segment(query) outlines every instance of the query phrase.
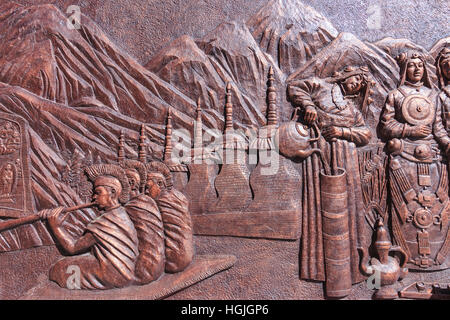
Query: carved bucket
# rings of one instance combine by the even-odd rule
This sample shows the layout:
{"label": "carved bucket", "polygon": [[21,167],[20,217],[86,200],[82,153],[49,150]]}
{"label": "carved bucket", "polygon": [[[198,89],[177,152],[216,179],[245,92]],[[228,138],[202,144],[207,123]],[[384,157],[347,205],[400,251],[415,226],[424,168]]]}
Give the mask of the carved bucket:
{"label": "carved bucket", "polygon": [[338,168],[336,175],[328,175],[323,172],[320,173],[322,228],[325,262],[326,281],[325,286],[326,297],[341,298],[346,296],[350,293],[352,284],[351,277],[350,244],[348,218],[347,193],[347,175],[344,169]]}

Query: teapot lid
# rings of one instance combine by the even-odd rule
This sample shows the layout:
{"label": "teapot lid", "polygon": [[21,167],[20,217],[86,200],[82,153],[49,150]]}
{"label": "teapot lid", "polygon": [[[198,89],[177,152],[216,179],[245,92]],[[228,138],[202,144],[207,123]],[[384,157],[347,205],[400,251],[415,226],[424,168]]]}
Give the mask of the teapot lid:
{"label": "teapot lid", "polygon": [[384,226],[383,220],[384,219],[380,218],[377,221],[376,228],[376,232],[377,232],[376,236],[375,247],[381,249],[388,248],[388,249],[392,247],[392,243],[389,239],[387,231],[385,227]]}

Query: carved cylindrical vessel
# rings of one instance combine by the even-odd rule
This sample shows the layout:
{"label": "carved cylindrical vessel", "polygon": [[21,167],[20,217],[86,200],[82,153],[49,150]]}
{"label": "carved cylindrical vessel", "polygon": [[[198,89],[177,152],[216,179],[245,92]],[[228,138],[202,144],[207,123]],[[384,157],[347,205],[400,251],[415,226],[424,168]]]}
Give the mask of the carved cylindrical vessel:
{"label": "carved cylindrical vessel", "polygon": [[322,171],[320,175],[321,197],[322,229],[325,263],[326,281],[325,285],[326,297],[341,298],[346,296],[350,293],[352,284],[351,277],[349,227],[348,223],[349,219],[348,215],[347,196],[347,175],[344,169],[338,168],[338,175],[326,175]]}

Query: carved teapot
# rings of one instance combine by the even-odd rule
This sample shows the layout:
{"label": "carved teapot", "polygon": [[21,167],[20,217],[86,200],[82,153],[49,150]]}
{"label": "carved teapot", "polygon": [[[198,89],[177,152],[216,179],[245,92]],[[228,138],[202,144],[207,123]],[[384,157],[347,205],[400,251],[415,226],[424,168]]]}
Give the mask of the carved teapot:
{"label": "carved teapot", "polygon": [[311,131],[308,126],[307,126],[295,121],[289,121],[281,124],[276,133],[275,140],[278,144],[278,149],[281,154],[286,157],[301,160],[308,158],[313,152],[321,153],[320,149],[311,147],[313,143],[319,140],[321,134],[319,129],[315,123],[313,127],[316,132],[316,137],[312,137]]}
{"label": "carved teapot", "polygon": [[[376,240],[374,244],[375,250],[377,257],[372,257],[369,264],[369,256],[366,248],[359,247],[358,250],[361,258],[360,267],[362,273],[368,276],[379,276],[379,287],[374,295],[374,299],[394,299],[398,297],[398,292],[392,287],[395,283],[405,277],[409,270],[405,266],[407,262],[407,255],[401,247],[397,246],[393,246],[387,235],[387,232],[383,225],[383,221],[380,217],[377,222],[376,231]],[[396,254],[399,258],[400,262],[395,258]]]}

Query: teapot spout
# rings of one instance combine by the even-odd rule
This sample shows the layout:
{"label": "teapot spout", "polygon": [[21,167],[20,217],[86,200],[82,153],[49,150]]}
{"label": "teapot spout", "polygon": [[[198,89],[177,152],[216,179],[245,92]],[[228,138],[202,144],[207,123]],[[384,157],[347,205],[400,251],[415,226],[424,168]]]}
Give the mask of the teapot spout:
{"label": "teapot spout", "polygon": [[374,271],[373,270],[370,266],[369,263],[369,256],[367,251],[368,250],[362,247],[358,247],[357,249],[360,257],[360,264],[359,264],[361,272],[365,275],[368,276],[372,275]]}
{"label": "teapot spout", "polygon": [[315,149],[305,150],[298,150],[296,156],[301,159],[305,159],[309,157],[314,153],[317,152],[317,153],[321,153],[321,150],[317,148],[313,148]]}

